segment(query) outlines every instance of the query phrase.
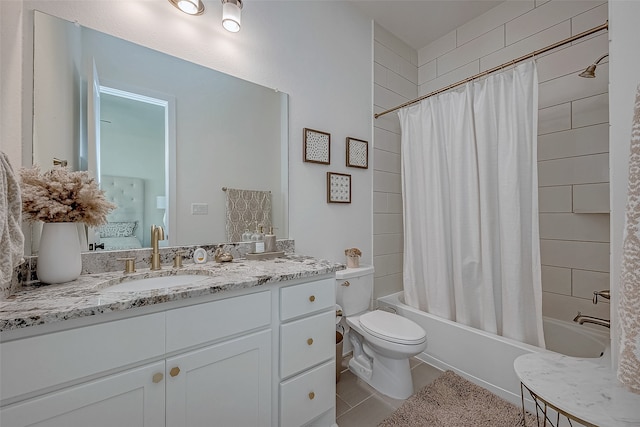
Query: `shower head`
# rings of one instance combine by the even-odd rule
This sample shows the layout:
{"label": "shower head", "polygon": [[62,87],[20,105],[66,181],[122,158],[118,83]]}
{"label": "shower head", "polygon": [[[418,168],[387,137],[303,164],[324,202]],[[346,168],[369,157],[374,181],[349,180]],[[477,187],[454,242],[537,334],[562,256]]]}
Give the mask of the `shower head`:
{"label": "shower head", "polygon": [[595,74],[596,64],[591,64],[593,65],[588,66],[583,72],[579,74],[580,77],[587,78],[595,78]]}
{"label": "shower head", "polygon": [[579,74],[580,77],[589,78],[595,78],[595,70],[597,66],[603,59],[609,55],[610,54],[605,54],[598,59],[592,64],[587,67],[584,71]]}

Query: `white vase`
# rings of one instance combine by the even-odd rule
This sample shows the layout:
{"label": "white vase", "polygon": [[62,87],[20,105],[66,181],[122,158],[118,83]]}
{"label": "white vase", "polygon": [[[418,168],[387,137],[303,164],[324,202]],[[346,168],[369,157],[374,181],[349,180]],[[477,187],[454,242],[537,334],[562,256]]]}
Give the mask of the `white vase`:
{"label": "white vase", "polygon": [[347,256],[347,268],[359,268],[359,256]]}
{"label": "white vase", "polygon": [[40,282],[51,284],[63,283],[75,280],[80,276],[82,265],[79,237],[76,224],[68,222],[62,222],[58,223],[44,223],[41,236],[38,254],[36,273]]}

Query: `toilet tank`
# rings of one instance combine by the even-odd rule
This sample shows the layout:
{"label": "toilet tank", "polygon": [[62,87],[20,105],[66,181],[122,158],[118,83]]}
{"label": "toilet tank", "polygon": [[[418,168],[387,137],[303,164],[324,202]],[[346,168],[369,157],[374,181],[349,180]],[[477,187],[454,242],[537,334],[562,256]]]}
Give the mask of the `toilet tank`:
{"label": "toilet tank", "polygon": [[344,316],[354,315],[365,311],[369,309],[373,291],[374,277],[374,267],[363,265],[358,268],[350,268],[336,272],[336,301],[342,308]]}

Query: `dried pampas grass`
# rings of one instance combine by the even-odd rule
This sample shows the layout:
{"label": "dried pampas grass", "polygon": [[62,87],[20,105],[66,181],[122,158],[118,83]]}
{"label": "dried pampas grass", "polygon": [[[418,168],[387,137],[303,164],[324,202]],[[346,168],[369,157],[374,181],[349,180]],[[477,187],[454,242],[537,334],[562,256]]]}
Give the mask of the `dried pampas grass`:
{"label": "dried pampas grass", "polygon": [[37,165],[31,168],[24,168],[20,169],[23,217],[26,221],[61,222],[80,222],[92,226],[98,226],[106,223],[109,212],[118,206],[107,201],[103,192],[87,171],[71,171],[63,167],[56,167],[43,173]]}
{"label": "dried pampas grass", "polygon": [[355,248],[351,248],[345,249],[345,255],[349,257],[357,256],[361,256],[362,254],[362,253],[358,248],[354,247]]}

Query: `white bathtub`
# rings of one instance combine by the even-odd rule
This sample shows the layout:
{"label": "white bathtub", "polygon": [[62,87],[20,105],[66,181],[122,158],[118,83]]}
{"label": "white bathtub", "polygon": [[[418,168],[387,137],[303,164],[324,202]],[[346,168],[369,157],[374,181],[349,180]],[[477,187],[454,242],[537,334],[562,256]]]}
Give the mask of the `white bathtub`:
{"label": "white bathtub", "polygon": [[[513,369],[513,362],[520,355],[536,352],[553,351],[576,357],[590,357],[597,358],[608,352],[609,336],[607,332],[599,332],[585,326],[548,318],[544,318],[544,332],[548,350],[502,337],[444,319],[418,310],[403,303],[403,292],[378,298],[379,307],[391,306],[401,315],[412,320],[424,328],[427,334],[427,349],[416,357],[443,370],[450,369],[515,404],[519,406],[521,402],[520,391],[520,383]],[[609,363],[602,358],[603,363]]]}

